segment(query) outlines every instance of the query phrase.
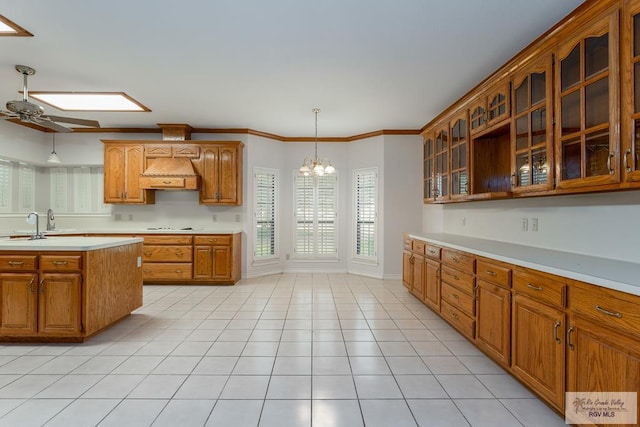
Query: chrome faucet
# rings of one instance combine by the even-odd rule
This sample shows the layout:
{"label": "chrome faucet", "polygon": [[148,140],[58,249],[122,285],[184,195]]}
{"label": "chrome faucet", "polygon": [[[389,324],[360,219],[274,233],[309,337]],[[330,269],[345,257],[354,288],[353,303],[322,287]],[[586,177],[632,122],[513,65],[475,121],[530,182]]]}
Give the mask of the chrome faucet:
{"label": "chrome faucet", "polygon": [[47,212],[47,223],[46,230],[49,231],[55,230],[55,224],[56,223],[52,222],[55,218],[52,209],[49,208]]}
{"label": "chrome faucet", "polygon": [[[45,238],[39,230],[39,217],[38,213],[34,211],[34,212],[29,213],[27,216],[27,223],[33,224],[35,222],[36,230],[35,234],[31,236],[31,240],[41,239]],[[35,215],[35,221],[34,220],[33,218]]]}

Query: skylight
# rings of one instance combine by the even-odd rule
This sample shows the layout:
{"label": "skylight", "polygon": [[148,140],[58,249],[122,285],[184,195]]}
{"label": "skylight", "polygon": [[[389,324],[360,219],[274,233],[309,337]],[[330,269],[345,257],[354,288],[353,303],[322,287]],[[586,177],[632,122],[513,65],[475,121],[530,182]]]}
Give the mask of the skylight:
{"label": "skylight", "polygon": [[13,22],[4,16],[0,15],[0,36],[26,36],[30,37],[34,35],[23,28]]}
{"label": "skylight", "polygon": [[134,99],[122,92],[56,92],[30,91],[29,96],[52,106],[60,110],[67,111],[101,111],[124,112],[147,112],[151,110]]}

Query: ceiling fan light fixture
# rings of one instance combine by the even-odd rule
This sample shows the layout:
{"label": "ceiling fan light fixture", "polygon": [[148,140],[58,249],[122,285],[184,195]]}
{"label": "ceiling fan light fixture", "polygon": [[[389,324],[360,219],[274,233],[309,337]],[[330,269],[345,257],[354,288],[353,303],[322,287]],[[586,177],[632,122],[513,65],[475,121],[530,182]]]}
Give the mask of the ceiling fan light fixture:
{"label": "ceiling fan light fixture", "polygon": [[326,174],[331,174],[335,172],[335,169],[328,159],[322,159],[318,158],[317,147],[318,144],[317,117],[321,109],[315,108],[311,110],[315,115],[315,131],[314,146],[315,150],[313,158],[308,157],[304,159],[302,166],[299,168],[299,172],[306,176],[312,175],[315,176],[322,176]]}

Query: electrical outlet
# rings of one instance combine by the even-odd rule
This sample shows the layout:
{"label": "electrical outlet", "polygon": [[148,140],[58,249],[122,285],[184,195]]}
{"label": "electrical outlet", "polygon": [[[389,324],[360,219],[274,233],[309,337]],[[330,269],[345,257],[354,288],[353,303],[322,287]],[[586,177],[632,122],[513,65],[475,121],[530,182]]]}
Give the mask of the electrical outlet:
{"label": "electrical outlet", "polygon": [[528,231],[528,219],[526,218],[522,218],[521,221],[521,230],[524,231]]}
{"label": "electrical outlet", "polygon": [[462,217],[461,220],[461,226],[464,227],[466,226],[466,217]]}
{"label": "electrical outlet", "polygon": [[538,218],[531,218],[531,231],[537,232],[538,230]]}
{"label": "electrical outlet", "polygon": [[122,219],[122,214],[118,213],[117,212],[114,216],[114,220],[117,221],[121,221]]}
{"label": "electrical outlet", "polygon": [[133,221],[133,214],[129,214],[128,216],[128,220],[131,221]]}
{"label": "electrical outlet", "polygon": [[235,222],[241,222],[241,216],[240,214],[236,214],[235,217]]}
{"label": "electrical outlet", "polygon": [[218,215],[214,214],[212,215],[212,219],[214,223],[217,222],[217,216]]}

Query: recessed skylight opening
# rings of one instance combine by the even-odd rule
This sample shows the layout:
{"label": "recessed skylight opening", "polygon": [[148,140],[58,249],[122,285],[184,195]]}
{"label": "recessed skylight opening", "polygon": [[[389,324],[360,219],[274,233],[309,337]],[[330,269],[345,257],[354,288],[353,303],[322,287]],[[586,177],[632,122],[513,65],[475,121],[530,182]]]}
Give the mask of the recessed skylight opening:
{"label": "recessed skylight opening", "polygon": [[25,36],[30,37],[34,35],[23,28],[13,22],[4,16],[0,15],[0,36]]}
{"label": "recessed skylight opening", "polygon": [[100,111],[123,112],[147,112],[151,110],[131,97],[122,92],[58,92],[30,91],[29,96],[42,102],[64,111]]}

